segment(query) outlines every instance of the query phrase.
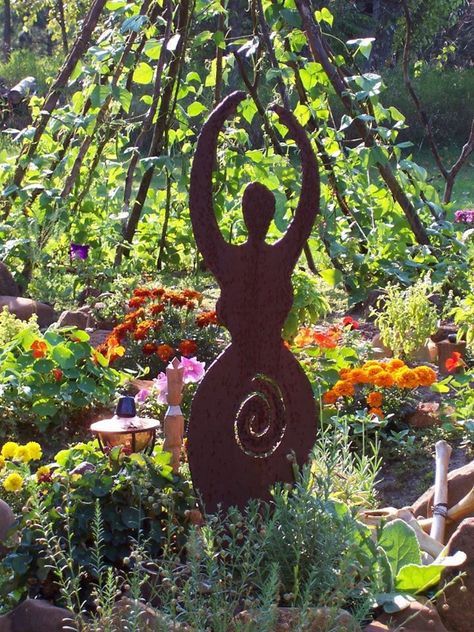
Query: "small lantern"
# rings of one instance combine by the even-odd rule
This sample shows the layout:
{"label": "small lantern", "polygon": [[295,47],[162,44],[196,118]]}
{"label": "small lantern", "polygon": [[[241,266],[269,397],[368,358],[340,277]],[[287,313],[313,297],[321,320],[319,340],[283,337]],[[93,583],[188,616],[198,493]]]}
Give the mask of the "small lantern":
{"label": "small lantern", "polygon": [[158,420],[147,418],[141,418],[136,415],[136,407],[134,398],[129,396],[123,396],[119,398],[115,414],[112,418],[101,420],[91,425],[91,431],[97,435],[101,450],[105,453],[109,450],[117,446],[123,446],[127,452],[147,452],[151,454],[154,447],[156,436],[156,430],[160,424]]}

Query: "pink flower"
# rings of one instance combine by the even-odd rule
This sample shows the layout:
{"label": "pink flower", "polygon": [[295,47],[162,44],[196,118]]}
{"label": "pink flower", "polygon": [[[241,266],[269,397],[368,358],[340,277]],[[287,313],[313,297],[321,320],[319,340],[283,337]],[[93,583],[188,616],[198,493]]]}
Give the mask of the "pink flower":
{"label": "pink flower", "polygon": [[167,378],[165,373],[161,372],[153,381],[154,383],[154,390],[157,394],[157,399],[158,403],[164,404],[168,403],[166,398],[167,394]]}
{"label": "pink flower", "polygon": [[185,384],[190,383],[196,383],[200,381],[204,376],[205,372],[205,362],[199,362],[196,357],[188,358],[182,356],[180,365],[184,368],[184,372],[183,376]]}
{"label": "pink flower", "polygon": [[142,403],[149,397],[150,393],[149,389],[144,388],[139,390],[137,394],[135,396],[135,401],[138,403]]}

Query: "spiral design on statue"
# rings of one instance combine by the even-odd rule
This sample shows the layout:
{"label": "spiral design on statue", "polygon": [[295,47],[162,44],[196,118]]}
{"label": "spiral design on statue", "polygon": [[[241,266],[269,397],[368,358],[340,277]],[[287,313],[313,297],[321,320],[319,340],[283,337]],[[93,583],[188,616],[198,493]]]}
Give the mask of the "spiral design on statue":
{"label": "spiral design on statue", "polygon": [[235,438],[242,451],[249,456],[263,458],[273,454],[280,444],[286,431],[286,409],[283,394],[277,383],[266,375],[258,374],[251,381],[252,389],[242,402],[239,407],[234,424]]}

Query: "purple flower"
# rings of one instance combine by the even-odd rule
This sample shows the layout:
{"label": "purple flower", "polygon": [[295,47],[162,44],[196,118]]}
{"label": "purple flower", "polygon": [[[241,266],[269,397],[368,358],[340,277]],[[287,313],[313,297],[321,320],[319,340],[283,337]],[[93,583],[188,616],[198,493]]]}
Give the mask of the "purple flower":
{"label": "purple flower", "polygon": [[455,222],[460,223],[468,223],[466,224],[474,223],[474,209],[465,209],[463,210],[459,210],[455,212]]}
{"label": "purple flower", "polygon": [[138,403],[142,403],[149,397],[150,393],[149,389],[144,388],[139,390],[137,394],[135,396],[135,401]]}
{"label": "purple flower", "polygon": [[86,244],[82,244],[70,243],[70,258],[73,259],[85,260],[88,258],[89,250],[90,246]]}
{"label": "purple flower", "polygon": [[205,371],[205,363],[198,361],[196,357],[189,358],[183,357],[181,359],[181,365],[184,369],[183,378],[185,384],[190,383],[195,383],[200,381],[204,377]]}
{"label": "purple flower", "polygon": [[167,378],[166,373],[162,372],[153,380],[154,384],[153,390],[157,392],[157,399],[158,403],[163,404],[167,403],[166,395],[167,397]]}

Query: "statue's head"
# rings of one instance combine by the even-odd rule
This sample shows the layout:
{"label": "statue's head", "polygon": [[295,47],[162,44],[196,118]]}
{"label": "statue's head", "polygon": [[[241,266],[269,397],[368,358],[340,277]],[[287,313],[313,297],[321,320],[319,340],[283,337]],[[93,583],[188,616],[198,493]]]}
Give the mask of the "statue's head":
{"label": "statue's head", "polygon": [[243,193],[242,206],[244,220],[248,230],[249,236],[253,239],[261,241],[265,239],[270,224],[275,212],[275,198],[272,192],[265,186],[257,182],[253,182],[248,185]]}

